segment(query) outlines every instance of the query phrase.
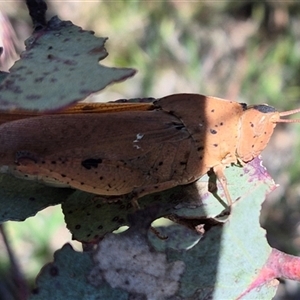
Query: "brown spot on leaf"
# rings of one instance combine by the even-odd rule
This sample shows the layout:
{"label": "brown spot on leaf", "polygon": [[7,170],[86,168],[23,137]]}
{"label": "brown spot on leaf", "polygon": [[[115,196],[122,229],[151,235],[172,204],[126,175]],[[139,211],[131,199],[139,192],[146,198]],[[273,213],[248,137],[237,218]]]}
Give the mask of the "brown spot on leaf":
{"label": "brown spot on leaf", "polygon": [[64,60],[63,63],[67,65],[71,65],[74,66],[78,64],[75,60]]}
{"label": "brown spot on leaf", "polygon": [[52,265],[49,270],[49,272],[50,276],[55,277],[59,275],[59,271],[57,267],[53,265]]}
{"label": "brown spot on leaf", "polygon": [[41,95],[35,94],[29,94],[31,95],[27,95],[25,98],[28,100],[37,100],[41,99]]}
{"label": "brown spot on leaf", "polygon": [[92,93],[91,92],[91,90],[84,89],[81,89],[80,91],[79,89],[79,93],[84,95]]}
{"label": "brown spot on leaf", "polygon": [[104,46],[97,46],[99,47],[95,47],[88,52],[90,54],[97,54],[103,52],[105,52],[105,50]]}
{"label": "brown spot on leaf", "polygon": [[32,294],[39,294],[39,288],[35,288],[32,290]]}

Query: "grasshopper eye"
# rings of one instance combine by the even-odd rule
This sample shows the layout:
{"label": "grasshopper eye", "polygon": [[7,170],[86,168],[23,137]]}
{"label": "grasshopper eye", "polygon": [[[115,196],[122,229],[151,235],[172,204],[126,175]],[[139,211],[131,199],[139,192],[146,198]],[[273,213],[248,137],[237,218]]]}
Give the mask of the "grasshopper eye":
{"label": "grasshopper eye", "polygon": [[260,105],[255,105],[248,107],[251,108],[252,108],[262,113],[270,113],[277,112],[277,110],[273,107],[266,104],[262,104]]}

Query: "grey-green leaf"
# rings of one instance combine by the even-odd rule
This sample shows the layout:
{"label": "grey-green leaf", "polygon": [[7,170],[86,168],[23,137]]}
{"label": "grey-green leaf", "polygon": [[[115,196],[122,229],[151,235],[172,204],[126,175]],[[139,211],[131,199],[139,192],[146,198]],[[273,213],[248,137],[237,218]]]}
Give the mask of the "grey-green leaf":
{"label": "grey-green leaf", "polygon": [[46,186],[42,184],[30,181],[19,179],[6,174],[0,174],[0,223],[10,220],[13,221],[22,221],[29,217],[34,215],[39,211],[49,206],[59,204],[66,200],[68,196],[75,191],[71,189],[62,189]]}
{"label": "grey-green leaf", "polygon": [[86,31],[74,25],[69,21],[62,21],[55,17],[49,21],[46,28],[33,34],[33,35],[25,41],[26,49],[21,55],[21,59],[15,63],[11,69],[9,74],[0,84],[0,109],[3,110],[16,108],[21,109],[44,111],[49,111],[60,109],[85,98],[92,93],[99,91],[111,83],[121,81],[135,74],[135,70],[123,68],[111,68],[100,65],[98,62],[103,59],[108,55],[104,46],[105,42],[108,38],[96,38],[92,31]]}
{"label": "grey-green leaf", "polygon": [[53,262],[44,266],[39,275],[36,282],[37,286],[28,300],[48,300],[52,299],[59,300],[84,300],[111,299],[127,300],[128,296],[127,293],[119,290],[110,288],[108,284],[104,283],[99,287],[94,286],[89,283],[87,278],[92,268],[93,264],[90,253],[82,253],[74,251],[70,245],[66,244],[63,248],[55,252]]}
{"label": "grey-green leaf", "polygon": [[0,84],[9,74],[10,73],[0,71]]}

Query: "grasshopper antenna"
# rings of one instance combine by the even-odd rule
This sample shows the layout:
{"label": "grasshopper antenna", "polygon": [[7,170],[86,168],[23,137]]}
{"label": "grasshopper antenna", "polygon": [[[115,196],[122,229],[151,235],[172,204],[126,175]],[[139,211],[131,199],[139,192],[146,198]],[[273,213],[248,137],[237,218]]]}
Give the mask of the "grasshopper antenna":
{"label": "grasshopper antenna", "polygon": [[[300,112],[300,108],[296,109],[283,112],[280,112],[279,115],[281,117],[292,115]],[[275,122],[277,123],[300,123],[300,119],[280,119]]]}

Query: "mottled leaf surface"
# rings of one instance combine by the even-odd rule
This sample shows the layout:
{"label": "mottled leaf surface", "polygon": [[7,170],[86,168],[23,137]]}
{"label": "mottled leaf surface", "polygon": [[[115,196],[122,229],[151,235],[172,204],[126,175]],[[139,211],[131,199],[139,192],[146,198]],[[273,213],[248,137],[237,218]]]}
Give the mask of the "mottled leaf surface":
{"label": "mottled leaf surface", "polygon": [[[262,170],[257,169],[248,172],[244,179],[248,176],[261,176],[261,180],[256,181],[252,181],[252,189],[243,193],[238,201],[233,205],[231,214],[227,222],[222,225],[218,225],[211,228],[206,232],[204,236],[196,246],[184,252],[180,252],[173,249],[168,250],[169,258],[172,260],[182,259],[188,267],[182,278],[180,294],[185,298],[202,299],[206,297],[216,299],[236,299],[243,294],[256,278],[268,259],[271,253],[271,248],[267,242],[265,230],[260,227],[259,219],[261,207],[266,195],[274,188],[274,184],[271,178]],[[258,286],[255,287],[255,291],[251,290],[251,297],[244,295],[245,299],[270,299],[274,296],[277,286],[271,285],[263,289]],[[176,238],[180,239],[180,235]]]}
{"label": "mottled leaf surface", "polygon": [[1,72],[0,70],[0,83],[7,77],[9,73],[5,72]]}
{"label": "mottled leaf surface", "polygon": [[[241,178],[248,181],[251,176],[258,176],[261,180],[253,181],[252,189],[245,191],[233,206],[228,222],[208,228],[201,239],[188,233],[188,228],[175,226],[167,227],[163,230],[158,227],[158,231],[164,235],[168,236],[168,240],[161,240],[155,236],[150,239],[154,246],[165,253],[169,264],[183,262],[185,267],[179,279],[179,289],[171,295],[180,299],[238,299],[241,295],[243,299],[271,299],[276,292],[278,281],[272,282],[268,281],[261,285],[257,285],[247,291],[259,274],[270,257],[272,250],[268,244],[265,235],[265,231],[260,227],[259,218],[262,203],[267,195],[274,187],[273,180],[269,177],[260,163],[256,161],[258,169],[247,170]],[[120,256],[121,248],[117,241],[118,236],[109,244],[109,253],[103,244],[109,237],[106,236],[100,244],[101,261],[98,266],[100,275],[107,269],[106,261],[108,261],[110,272],[117,267],[111,257],[111,253],[118,253],[115,260]],[[131,230],[136,232],[126,232],[119,235],[121,241],[131,233],[131,248],[141,248],[142,239],[136,241],[140,227],[142,233],[145,225],[144,220],[140,218],[134,225]],[[147,282],[141,283],[143,276],[139,274],[138,279],[130,276],[131,266],[126,267],[128,275],[124,272],[123,276],[128,276],[127,281],[135,280],[135,286],[130,290],[126,287],[127,291],[134,293],[136,284],[147,286]],[[144,267],[145,261],[151,261],[152,253],[148,255],[144,253],[140,268],[147,273],[149,269]],[[190,235],[190,242],[184,251],[181,241],[187,241],[186,236]],[[121,287],[123,282],[115,277],[114,284]],[[122,273],[123,264],[120,264],[118,271]],[[149,295],[149,291],[145,288],[144,294]],[[139,263],[138,254],[134,263]],[[158,292],[153,288],[153,294]],[[107,275],[109,282],[111,277]]]}
{"label": "mottled leaf surface", "polygon": [[76,300],[117,299],[124,300],[128,299],[127,293],[113,289],[107,284],[103,284],[99,287],[95,287],[89,283],[87,278],[92,268],[93,264],[90,253],[83,253],[74,251],[70,245],[66,244],[63,248],[55,252],[54,257],[54,262],[45,265],[41,271],[36,281],[36,287],[29,299],[32,300],[46,300],[51,299],[60,300]]}
{"label": "mottled leaf surface", "polygon": [[[211,227],[203,227],[204,237],[199,236],[199,243],[195,236],[186,247],[187,251],[181,251],[180,241],[186,239],[187,229],[180,230],[176,227],[157,229],[163,234],[171,237],[172,241],[162,241],[153,237],[151,239],[156,248],[167,252],[170,261],[182,260],[186,266],[186,270],[181,279],[181,285],[179,295],[184,299],[204,299],[208,298],[219,299],[238,299],[241,295],[243,299],[270,299],[274,296],[279,282],[271,283],[269,279],[261,284],[253,284],[273,252],[265,237],[265,231],[260,226],[259,219],[261,207],[266,195],[276,186],[261,164],[260,160],[256,159],[245,167],[240,174],[236,174],[237,187],[230,189],[231,194],[236,196],[240,186],[240,195],[238,200],[234,203],[231,213],[227,222]],[[229,183],[234,178],[227,173]],[[176,228],[176,235],[172,232]],[[198,243],[194,247],[192,243]],[[246,182],[249,187],[246,189]]]}
{"label": "mottled leaf surface", "polygon": [[69,21],[62,21],[55,17],[49,21],[46,28],[35,33],[25,41],[26,49],[21,55],[21,59],[15,63],[11,69],[9,74],[0,84],[0,110],[13,109],[17,108],[42,111],[60,109],[85,98],[92,93],[99,91],[109,84],[115,82],[121,81],[135,74],[135,70],[122,68],[109,68],[101,65],[97,62],[103,59],[108,55],[104,47],[106,38],[96,38],[92,31],[86,31],[74,25]]}
{"label": "mottled leaf surface", "polygon": [[71,189],[62,189],[46,186],[42,184],[30,181],[19,179],[6,174],[0,174],[0,223],[10,220],[13,221],[22,221],[29,217],[34,215],[39,211],[49,206],[59,204],[66,200],[70,194],[75,191]]}
{"label": "mottled leaf surface", "polygon": [[65,216],[65,220],[68,228],[71,232],[74,239],[83,242],[94,242],[104,235],[108,232],[111,232],[117,229],[121,226],[128,224],[127,218],[129,213],[133,213],[133,209],[131,204],[127,202],[105,203],[105,198],[99,197],[88,193],[77,191],[67,199],[66,203],[62,205],[63,212]]}
{"label": "mottled leaf surface", "polygon": [[[259,176],[260,180],[252,182],[252,189],[245,191],[233,206],[231,214],[227,222],[210,227],[204,227],[203,236],[185,227],[177,225],[158,229],[159,233],[168,237],[165,241],[150,233],[151,248],[145,229],[149,226],[149,216],[151,209],[138,212],[134,214],[132,219],[134,224],[128,231],[117,235],[111,234],[106,235],[99,243],[98,248],[94,254],[94,263],[81,263],[83,267],[80,278],[77,271],[73,269],[72,263],[77,264],[80,255],[84,256],[86,253],[79,254],[67,251],[72,258],[63,257],[58,268],[58,253],[54,264],[45,267],[37,280],[38,292],[48,290],[48,281],[59,287],[55,292],[56,299],[68,296],[64,299],[72,299],[71,289],[87,299],[97,299],[98,293],[102,293],[102,289],[106,290],[109,299],[119,299],[127,293],[134,297],[145,297],[166,295],[180,299],[214,299],[218,300],[229,299],[253,299],[271,299],[276,292],[278,281],[272,281],[268,280],[258,285],[253,285],[271,255],[272,251],[266,240],[265,231],[260,227],[259,218],[262,203],[266,195],[274,188],[274,183],[257,160],[251,166],[241,178],[249,183],[251,176]],[[55,274],[60,273],[62,277],[49,278],[51,271]],[[80,287],[85,285],[85,292],[90,294],[83,294]],[[45,299],[49,299],[50,294],[41,294]],[[69,282],[71,273],[73,282]],[[154,264],[159,261],[159,267]],[[153,276],[152,282],[148,280]],[[255,163],[258,169],[254,169]]]}
{"label": "mottled leaf surface", "polygon": [[[68,228],[71,232],[74,239],[83,242],[94,242],[105,235],[105,234],[113,231],[124,225],[129,225],[129,218],[135,211],[130,201],[127,197],[120,197],[119,201],[109,203],[107,202],[108,198],[96,196],[95,195],[79,191],[75,191],[62,205],[63,212],[65,216],[65,220]],[[154,209],[153,219],[155,219],[166,214],[170,214],[172,207],[174,206],[182,200],[180,191],[181,187],[176,188],[162,193],[169,196],[162,196],[157,194],[141,199],[140,204],[141,208],[148,206],[153,206],[147,208],[150,215]]]}
{"label": "mottled leaf surface", "polygon": [[[69,286],[75,291],[81,291],[81,285],[86,286],[84,299],[97,299],[104,289],[110,299],[121,299],[129,294],[133,297],[139,297],[153,295],[168,295],[177,299],[271,299],[275,294],[279,283],[275,277],[299,279],[299,258],[290,256],[271,248],[267,242],[265,230],[260,227],[259,219],[261,207],[266,195],[275,188],[274,182],[267,173],[260,160],[256,159],[243,168],[234,168],[237,177],[231,175],[231,169],[227,170],[230,192],[239,199],[233,204],[231,213],[227,221],[208,225],[205,221],[203,226],[198,232],[177,224],[167,227],[157,227],[159,234],[168,238],[161,240],[150,231],[147,235],[145,230],[149,224],[156,207],[156,216],[173,212],[174,208],[164,212],[158,202],[164,198],[154,197],[155,205],[151,205],[148,195],[140,205],[147,208],[131,215],[126,222],[133,224],[128,231],[116,235],[108,234],[99,243],[98,250],[93,254],[94,260],[84,264],[82,272],[85,276],[77,277],[77,271],[73,270],[72,264],[82,259],[88,253],[78,253],[68,250],[65,254],[72,258],[64,257],[59,265],[61,278],[49,279],[49,275],[58,273],[52,264],[45,267],[37,280],[38,292],[47,290],[48,280],[55,280],[60,289],[55,290],[57,300],[71,292],[64,286]],[[197,206],[197,200],[194,196],[193,203],[187,201],[187,207],[182,203],[172,202],[171,207],[177,206],[176,211],[179,217],[196,218],[194,214],[188,213],[191,205],[200,212],[200,219],[204,220],[208,218],[205,212],[208,207],[210,195],[204,187],[200,192],[202,199],[202,212]],[[104,204],[98,205],[96,199],[86,198],[91,202],[96,201],[99,210],[106,205],[114,208],[115,213],[125,212],[123,218],[132,209],[129,204],[126,210],[122,203]],[[171,199],[180,194],[180,190],[193,187],[178,187],[178,191],[168,195],[166,199]],[[159,283],[159,290],[157,283],[151,287],[148,276],[154,276]],[[216,212],[221,212],[223,208],[222,204],[218,211],[214,206],[209,212],[209,219]],[[159,260],[161,268],[151,268],[149,264]],[[97,218],[97,222],[112,212],[104,211]],[[67,282],[70,278],[70,268],[77,286]],[[54,264],[59,262],[57,252]],[[168,286],[169,290],[165,290],[165,284],[169,282]],[[45,300],[49,294],[42,294]],[[65,204],[71,199],[76,200],[72,195]],[[192,195],[194,190],[186,194]],[[76,197],[83,199],[81,194]],[[218,194],[222,197],[221,189]],[[144,286],[145,290],[138,288]],[[97,232],[94,227],[92,231]]]}

